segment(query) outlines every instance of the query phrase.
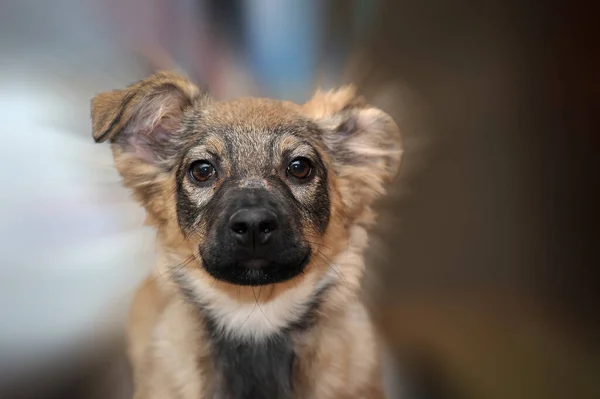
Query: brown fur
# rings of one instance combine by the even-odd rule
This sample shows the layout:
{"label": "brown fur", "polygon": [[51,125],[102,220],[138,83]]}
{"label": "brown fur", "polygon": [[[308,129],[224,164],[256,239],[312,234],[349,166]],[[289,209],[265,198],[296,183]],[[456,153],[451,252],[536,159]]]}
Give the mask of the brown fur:
{"label": "brown fur", "polygon": [[[294,336],[294,349],[298,360],[294,370],[294,398],[382,398],[377,342],[369,317],[358,296],[364,271],[363,252],[367,244],[367,229],[374,219],[370,206],[375,199],[384,193],[384,186],[397,172],[400,156],[398,130],[391,118],[382,111],[368,106],[351,87],[326,93],[318,92],[305,106],[263,99],[242,99],[217,105],[183,77],[164,71],[123,90],[101,94],[92,101],[93,136],[96,141],[111,140],[116,165],[126,186],[132,189],[134,197],[147,211],[147,223],[157,228],[159,247],[159,262],[154,272],[139,289],[132,307],[129,328],[129,356],[134,369],[137,399],[177,397],[195,399],[207,396],[205,382],[220,378],[211,363],[209,339],[194,304],[182,297],[180,288],[172,278],[175,272],[183,271],[192,292],[202,287],[219,298],[214,306],[229,299],[242,305],[255,303],[260,307],[294,300],[296,293],[306,288],[308,300],[315,286],[329,273],[335,287],[324,294],[314,326]],[[242,287],[216,280],[203,270],[196,245],[207,238],[201,220],[193,233],[184,234],[177,221],[175,194],[177,177],[168,157],[147,152],[163,140],[177,141],[180,148],[189,148],[192,142],[186,140],[186,131],[198,134],[196,120],[212,126],[245,127],[238,134],[249,134],[300,120],[310,120],[325,133],[314,142],[329,169],[327,185],[330,197],[330,218],[326,231],[321,234],[309,225],[303,225],[302,233],[316,255],[302,274],[288,281],[261,287]],[[223,142],[210,138],[205,145],[218,153],[223,152]],[[286,136],[278,145],[282,149],[294,147],[295,141]],[[239,151],[255,151],[249,147]]]}

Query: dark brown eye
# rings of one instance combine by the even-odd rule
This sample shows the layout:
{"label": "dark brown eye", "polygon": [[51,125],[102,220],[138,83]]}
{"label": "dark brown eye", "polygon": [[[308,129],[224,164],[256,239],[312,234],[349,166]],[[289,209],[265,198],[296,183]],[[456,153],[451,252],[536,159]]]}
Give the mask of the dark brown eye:
{"label": "dark brown eye", "polygon": [[309,160],[305,158],[297,158],[292,160],[289,165],[287,171],[288,174],[298,179],[304,179],[308,178],[311,174],[312,168],[311,164]]}
{"label": "dark brown eye", "polygon": [[191,164],[189,169],[189,173],[193,180],[199,182],[203,182],[207,181],[211,179],[215,176],[216,172],[213,166],[209,162],[202,160],[196,161]]}

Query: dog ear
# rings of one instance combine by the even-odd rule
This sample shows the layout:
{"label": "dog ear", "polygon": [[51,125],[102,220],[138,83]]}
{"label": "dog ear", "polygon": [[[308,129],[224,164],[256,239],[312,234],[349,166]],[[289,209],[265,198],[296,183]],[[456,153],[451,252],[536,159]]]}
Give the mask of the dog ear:
{"label": "dog ear", "polygon": [[402,152],[399,128],[391,117],[380,109],[368,105],[357,95],[354,87],[348,86],[335,91],[324,92],[319,91],[304,106],[305,113],[315,120],[323,131],[323,140],[329,151],[334,169],[338,177],[343,202],[350,214],[358,213],[385,192],[385,184],[395,177],[399,167]]}
{"label": "dog ear", "polygon": [[202,96],[199,88],[185,78],[172,72],[160,72],[150,77],[122,90],[117,90],[97,95],[91,102],[92,131],[94,140],[99,143],[107,140],[111,140],[116,168],[124,179],[124,185],[133,190],[134,197],[146,208],[150,216],[155,216],[164,211],[164,198],[161,198],[162,187],[170,182],[168,173],[177,150],[178,143],[182,142],[181,131],[185,111],[197,105],[198,101],[204,101],[207,97]]}
{"label": "dog ear", "polygon": [[135,155],[147,162],[156,161],[160,156],[160,152],[168,141],[176,135],[181,125],[183,113],[188,108],[201,96],[198,87],[185,78],[172,72],[160,72],[125,89],[100,94],[93,98],[91,104],[92,127],[94,140],[99,143],[108,140],[120,146],[122,151]]}

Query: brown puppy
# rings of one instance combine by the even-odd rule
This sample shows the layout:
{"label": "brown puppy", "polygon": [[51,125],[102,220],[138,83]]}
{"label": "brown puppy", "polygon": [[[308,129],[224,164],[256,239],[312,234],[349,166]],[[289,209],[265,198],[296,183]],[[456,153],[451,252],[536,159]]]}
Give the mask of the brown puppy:
{"label": "brown puppy", "polygon": [[396,174],[401,156],[398,127],[387,114],[364,103],[350,87],[327,93],[318,92],[305,106],[264,99],[243,99],[227,102],[214,101],[183,77],[170,73],[159,73],[128,88],[98,95],[92,102],[93,138],[98,142],[111,140],[116,166],[133,195],[147,209],[147,222],[157,228],[160,260],[154,272],[136,294],[129,327],[129,355],[134,369],[135,398],[383,398],[375,333],[359,294],[364,269],[363,252],[367,243],[367,229],[374,219],[370,204],[384,192],[383,184]]}

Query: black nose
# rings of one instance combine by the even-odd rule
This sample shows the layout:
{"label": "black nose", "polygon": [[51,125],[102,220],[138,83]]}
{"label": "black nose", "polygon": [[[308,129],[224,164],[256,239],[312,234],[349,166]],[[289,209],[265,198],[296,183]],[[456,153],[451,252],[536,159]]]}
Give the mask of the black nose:
{"label": "black nose", "polygon": [[235,239],[239,244],[245,247],[256,249],[267,244],[273,236],[273,232],[278,229],[278,223],[277,216],[272,212],[264,208],[246,208],[236,211],[230,218],[229,223],[229,227],[232,232]]}

